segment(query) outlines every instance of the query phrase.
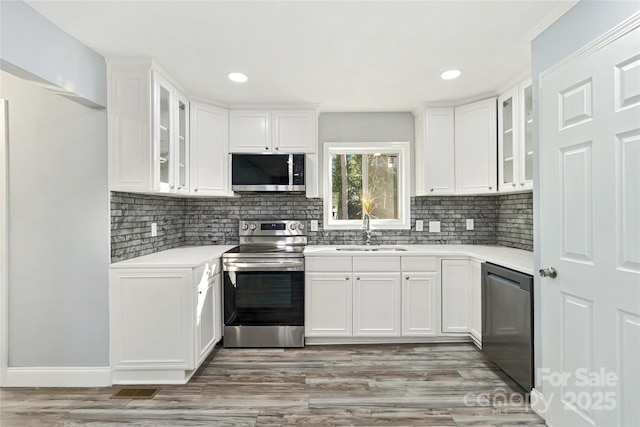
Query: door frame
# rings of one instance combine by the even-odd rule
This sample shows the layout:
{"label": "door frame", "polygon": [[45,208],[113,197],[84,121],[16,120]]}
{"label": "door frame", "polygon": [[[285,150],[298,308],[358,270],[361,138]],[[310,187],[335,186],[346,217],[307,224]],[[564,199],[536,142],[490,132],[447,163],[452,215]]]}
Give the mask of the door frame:
{"label": "door frame", "polygon": [[8,365],[8,280],[9,276],[8,269],[9,265],[8,242],[8,208],[9,204],[8,193],[8,141],[9,137],[8,126],[8,101],[4,99],[0,99],[0,311],[2,318],[0,318],[0,386],[6,385],[6,373]]}

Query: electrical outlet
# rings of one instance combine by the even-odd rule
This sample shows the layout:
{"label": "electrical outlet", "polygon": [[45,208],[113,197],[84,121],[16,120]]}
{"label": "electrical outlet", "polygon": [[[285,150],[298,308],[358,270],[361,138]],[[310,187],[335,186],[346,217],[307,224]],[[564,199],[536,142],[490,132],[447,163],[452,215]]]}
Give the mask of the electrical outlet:
{"label": "electrical outlet", "polygon": [[151,237],[156,237],[157,235],[157,223],[152,223],[151,226]]}
{"label": "electrical outlet", "polygon": [[440,232],[441,230],[440,221],[429,221],[429,232],[436,233]]}
{"label": "electrical outlet", "polygon": [[466,230],[474,230],[474,219],[466,219]]}
{"label": "electrical outlet", "polygon": [[423,230],[423,220],[416,220],[415,226],[415,230],[419,232],[422,232]]}
{"label": "electrical outlet", "polygon": [[318,220],[311,220],[310,223],[310,231],[315,232],[319,231],[318,230]]}

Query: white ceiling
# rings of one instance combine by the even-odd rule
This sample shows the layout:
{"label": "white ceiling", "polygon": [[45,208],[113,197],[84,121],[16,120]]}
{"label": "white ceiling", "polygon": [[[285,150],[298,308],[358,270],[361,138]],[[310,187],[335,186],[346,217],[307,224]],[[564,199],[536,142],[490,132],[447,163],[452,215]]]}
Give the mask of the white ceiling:
{"label": "white ceiling", "polygon": [[[228,105],[264,103],[317,103],[322,111],[411,111],[423,102],[459,101],[497,93],[508,84],[528,74],[530,69],[530,40],[574,5],[577,1],[510,1],[147,1],[26,1],[36,10],[65,31],[104,56],[124,56],[156,59],[190,95]],[[464,73],[456,81],[441,81],[438,74],[450,68],[460,68]],[[250,76],[246,84],[231,83],[226,75],[234,70]]]}

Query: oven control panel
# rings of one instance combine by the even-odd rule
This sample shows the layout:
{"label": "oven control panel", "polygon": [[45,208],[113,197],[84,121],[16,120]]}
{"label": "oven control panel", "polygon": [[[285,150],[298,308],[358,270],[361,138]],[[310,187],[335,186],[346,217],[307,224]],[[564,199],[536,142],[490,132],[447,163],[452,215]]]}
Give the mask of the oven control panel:
{"label": "oven control panel", "polygon": [[304,221],[290,220],[266,221],[259,221],[240,221],[239,228],[239,236],[306,236],[306,225]]}

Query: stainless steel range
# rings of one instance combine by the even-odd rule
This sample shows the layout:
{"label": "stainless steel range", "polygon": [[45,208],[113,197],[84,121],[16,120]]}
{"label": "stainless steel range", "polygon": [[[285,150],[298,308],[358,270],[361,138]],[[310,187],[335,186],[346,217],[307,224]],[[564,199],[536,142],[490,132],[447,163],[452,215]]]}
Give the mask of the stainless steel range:
{"label": "stainless steel range", "polygon": [[239,225],[239,246],[223,254],[224,294],[224,347],[304,347],[304,249],[307,243],[307,235],[304,222],[289,220],[278,221],[241,221]]}

